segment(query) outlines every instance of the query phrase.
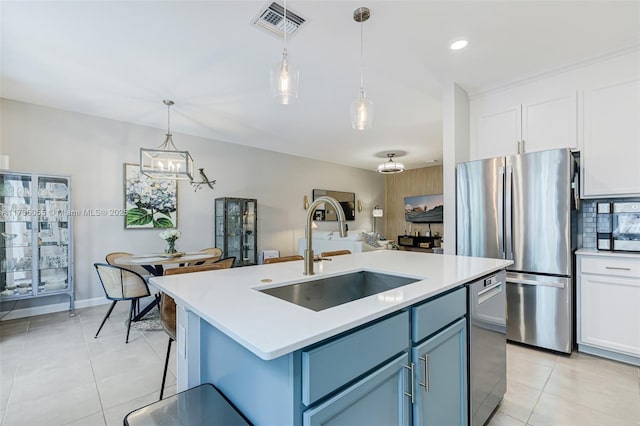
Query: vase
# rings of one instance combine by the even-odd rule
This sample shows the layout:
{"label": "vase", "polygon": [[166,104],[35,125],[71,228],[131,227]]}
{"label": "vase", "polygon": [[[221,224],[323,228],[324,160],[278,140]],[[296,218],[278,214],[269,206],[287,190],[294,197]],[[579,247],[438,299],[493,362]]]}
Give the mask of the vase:
{"label": "vase", "polygon": [[173,254],[177,253],[176,247],[175,245],[176,241],[167,241],[167,245],[165,249],[165,253],[169,254]]}

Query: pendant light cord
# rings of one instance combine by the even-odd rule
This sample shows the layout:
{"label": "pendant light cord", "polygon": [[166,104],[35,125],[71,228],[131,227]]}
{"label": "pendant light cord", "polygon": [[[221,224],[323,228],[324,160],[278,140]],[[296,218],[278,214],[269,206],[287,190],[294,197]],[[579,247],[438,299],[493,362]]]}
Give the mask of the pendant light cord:
{"label": "pendant light cord", "polygon": [[283,27],[284,37],[284,50],[286,53],[287,49],[287,2],[288,1],[284,0],[284,23]]}
{"label": "pendant light cord", "polygon": [[168,103],[167,105],[168,109],[167,122],[167,134],[170,135],[171,135],[170,126],[170,111],[171,103]]}
{"label": "pendant light cord", "polygon": [[361,92],[364,92],[364,74],[363,53],[363,19],[361,15],[360,19],[361,29],[361,79]]}

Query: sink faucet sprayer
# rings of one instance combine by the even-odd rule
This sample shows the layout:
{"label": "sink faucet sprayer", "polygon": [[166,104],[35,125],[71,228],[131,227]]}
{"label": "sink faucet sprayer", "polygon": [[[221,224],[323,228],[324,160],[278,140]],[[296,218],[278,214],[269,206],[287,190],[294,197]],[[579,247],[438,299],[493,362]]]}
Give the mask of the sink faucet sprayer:
{"label": "sink faucet sprayer", "polygon": [[322,196],[315,200],[309,207],[307,213],[305,227],[306,249],[304,252],[304,275],[314,275],[314,256],[312,248],[312,225],[314,213],[317,208],[320,204],[327,203],[331,205],[336,210],[339,224],[339,232],[341,237],[346,237],[346,224],[344,212],[338,201],[332,197]]}

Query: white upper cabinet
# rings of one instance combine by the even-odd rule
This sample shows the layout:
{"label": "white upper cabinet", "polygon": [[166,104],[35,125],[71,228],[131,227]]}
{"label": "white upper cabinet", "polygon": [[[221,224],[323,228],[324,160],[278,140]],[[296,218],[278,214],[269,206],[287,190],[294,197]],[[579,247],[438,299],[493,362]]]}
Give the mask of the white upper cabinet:
{"label": "white upper cabinet", "polygon": [[523,144],[522,151],[531,152],[559,148],[577,149],[577,107],[576,94],[549,99],[538,102],[522,105],[522,138]]}
{"label": "white upper cabinet", "polygon": [[489,112],[479,115],[476,121],[477,137],[477,154],[476,158],[489,158],[517,153],[517,143],[520,139],[521,129],[521,110],[519,104],[518,106]]}
{"label": "white upper cabinet", "polygon": [[583,197],[622,196],[640,196],[640,79],[633,79],[608,85],[584,90],[584,153],[582,157],[583,171]]}
{"label": "white upper cabinet", "polygon": [[492,95],[477,108],[472,115],[475,127],[472,131],[471,146],[471,155],[473,159],[478,159],[558,148],[577,149],[577,105],[575,93],[569,95],[550,98],[524,104],[504,107],[505,102],[500,93]]}

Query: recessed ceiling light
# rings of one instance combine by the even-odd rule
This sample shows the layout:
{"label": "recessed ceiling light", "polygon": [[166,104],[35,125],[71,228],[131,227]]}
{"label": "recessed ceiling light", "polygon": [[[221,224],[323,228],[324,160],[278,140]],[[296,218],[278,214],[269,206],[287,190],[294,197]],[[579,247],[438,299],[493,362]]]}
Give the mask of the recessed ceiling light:
{"label": "recessed ceiling light", "polygon": [[468,45],[468,41],[463,39],[454,42],[450,45],[450,49],[453,50],[459,50],[464,48]]}

